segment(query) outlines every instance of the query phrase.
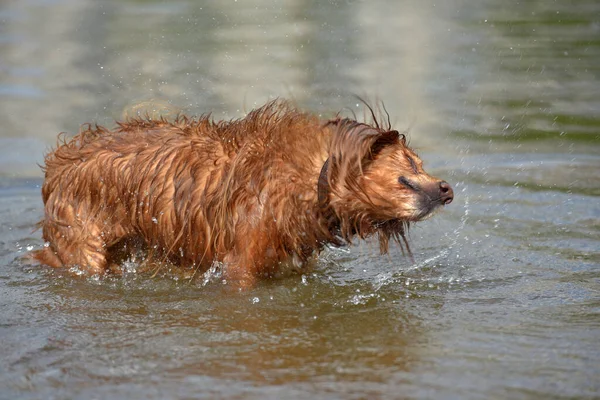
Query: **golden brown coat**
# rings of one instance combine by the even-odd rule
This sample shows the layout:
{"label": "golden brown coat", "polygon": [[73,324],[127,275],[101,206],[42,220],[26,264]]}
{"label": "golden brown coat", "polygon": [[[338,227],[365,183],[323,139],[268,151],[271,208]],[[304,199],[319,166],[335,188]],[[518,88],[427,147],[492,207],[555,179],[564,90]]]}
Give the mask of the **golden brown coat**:
{"label": "golden brown coat", "polygon": [[388,127],[382,128],[375,118],[372,126],[342,117],[323,122],[312,114],[301,112],[282,101],[273,101],[237,120],[215,122],[208,115],[195,119],[179,116],[175,121],[135,119],[120,123],[114,130],[89,125],[73,139],[58,146],[45,160],[45,180],[42,191],[46,214],[41,224],[47,247],[35,253],[37,260],[52,266],[77,266],[89,274],[103,273],[116,246],[128,240],[142,240],[151,251],[155,251],[176,264],[204,271],[215,261],[223,263],[226,277],[242,286],[251,285],[257,277],[276,273],[280,264],[292,259],[300,265],[327,244],[342,245],[357,235],[362,238],[378,233],[382,252],[387,251],[389,238],[402,239],[408,223],[427,217],[436,207],[452,201],[452,190],[448,184],[426,174],[418,157],[406,144],[404,136]]}

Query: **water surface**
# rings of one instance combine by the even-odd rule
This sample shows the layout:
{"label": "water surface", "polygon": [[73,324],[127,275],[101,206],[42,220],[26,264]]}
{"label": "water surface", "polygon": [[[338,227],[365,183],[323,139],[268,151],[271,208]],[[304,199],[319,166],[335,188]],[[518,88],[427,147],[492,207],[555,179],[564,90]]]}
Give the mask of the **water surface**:
{"label": "water surface", "polygon": [[[600,42],[600,6],[594,1],[427,1],[259,1],[251,2],[25,0],[0,4],[0,369],[0,398],[321,398],[325,399],[370,398],[600,398]],[[216,118],[234,118],[274,97],[286,97],[314,113],[363,112],[353,93],[384,100],[397,130],[409,129],[409,137],[431,173],[451,182],[457,199],[436,216],[411,228],[414,264],[395,247],[388,256],[379,257],[377,243],[362,243],[348,249],[326,251],[310,273],[262,283],[246,293],[233,293],[216,278],[204,286],[202,278],[191,282],[170,273],[151,278],[133,273],[101,279],[85,279],[28,263],[22,256],[44,244],[34,224],[42,217],[40,162],[60,131],[76,133],[81,123],[92,121],[108,125],[127,114],[144,111],[163,115],[213,113]]]}

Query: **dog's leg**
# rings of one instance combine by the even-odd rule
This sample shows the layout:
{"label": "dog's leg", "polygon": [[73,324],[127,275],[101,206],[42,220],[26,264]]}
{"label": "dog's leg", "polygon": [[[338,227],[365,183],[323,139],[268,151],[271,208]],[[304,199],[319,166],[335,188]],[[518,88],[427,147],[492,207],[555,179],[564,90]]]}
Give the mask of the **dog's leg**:
{"label": "dog's leg", "polygon": [[266,261],[265,257],[268,244],[268,236],[264,230],[256,228],[247,230],[239,229],[237,237],[234,247],[223,259],[225,266],[225,278],[236,287],[243,290],[252,288],[255,284],[258,276]]}
{"label": "dog's leg", "polygon": [[234,252],[230,252],[225,256],[223,261],[224,265],[224,274],[226,281],[236,289],[244,290],[252,288],[256,282],[256,276],[252,273],[253,267],[248,262],[247,258],[241,257]]}
{"label": "dog's leg", "polygon": [[54,267],[63,266],[76,266],[88,275],[102,274],[105,270],[106,264],[107,241],[115,239],[109,234],[105,234],[97,222],[103,219],[88,216],[84,209],[62,204],[58,207],[54,206],[47,210],[47,218],[43,224],[43,236],[50,246],[42,251],[35,257],[40,261]]}
{"label": "dog's leg", "polygon": [[47,257],[50,253],[54,256],[49,258],[38,258],[41,262],[50,261],[49,266],[57,266],[55,261],[60,260],[65,267],[77,266],[88,275],[102,274],[105,270],[106,266],[106,246],[101,234],[96,226],[82,225],[71,225],[64,227],[44,227],[44,237],[51,242],[50,247],[45,249]]}

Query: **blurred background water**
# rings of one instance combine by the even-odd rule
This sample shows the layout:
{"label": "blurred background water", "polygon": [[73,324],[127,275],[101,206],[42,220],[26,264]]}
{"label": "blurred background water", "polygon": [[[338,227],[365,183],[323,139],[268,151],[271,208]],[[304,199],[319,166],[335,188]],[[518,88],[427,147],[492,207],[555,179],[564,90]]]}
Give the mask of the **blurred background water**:
{"label": "blurred background water", "polygon": [[[509,398],[600,398],[600,3],[593,0],[556,1],[453,0],[441,1],[279,1],[7,0],[0,5],[0,398],[257,398],[455,398],[467,399]],[[42,216],[40,163],[60,131],[74,134],[85,121],[112,126],[114,120],[139,111],[163,115],[212,113],[217,118],[235,118],[274,97],[290,98],[303,108],[326,115],[342,110],[363,113],[353,94],[383,100],[398,130],[410,128],[409,138],[431,173],[446,179],[455,187],[456,200],[441,213],[411,229],[414,264],[394,248],[389,256],[379,257],[376,243],[366,242],[348,249],[325,252],[312,273],[263,283],[247,293],[233,294],[218,283],[189,282],[170,275],[152,278],[132,273],[98,280],[73,277],[64,272],[32,265],[20,257],[43,244],[35,225]]]}

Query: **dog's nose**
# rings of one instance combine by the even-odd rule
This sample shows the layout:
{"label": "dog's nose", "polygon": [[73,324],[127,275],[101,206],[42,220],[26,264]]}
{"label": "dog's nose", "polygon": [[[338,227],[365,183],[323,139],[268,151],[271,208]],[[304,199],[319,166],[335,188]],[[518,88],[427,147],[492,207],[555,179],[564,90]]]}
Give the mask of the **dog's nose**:
{"label": "dog's nose", "polygon": [[441,181],[439,184],[440,192],[440,199],[444,205],[450,204],[454,198],[453,194],[453,190],[449,184],[445,181]]}

